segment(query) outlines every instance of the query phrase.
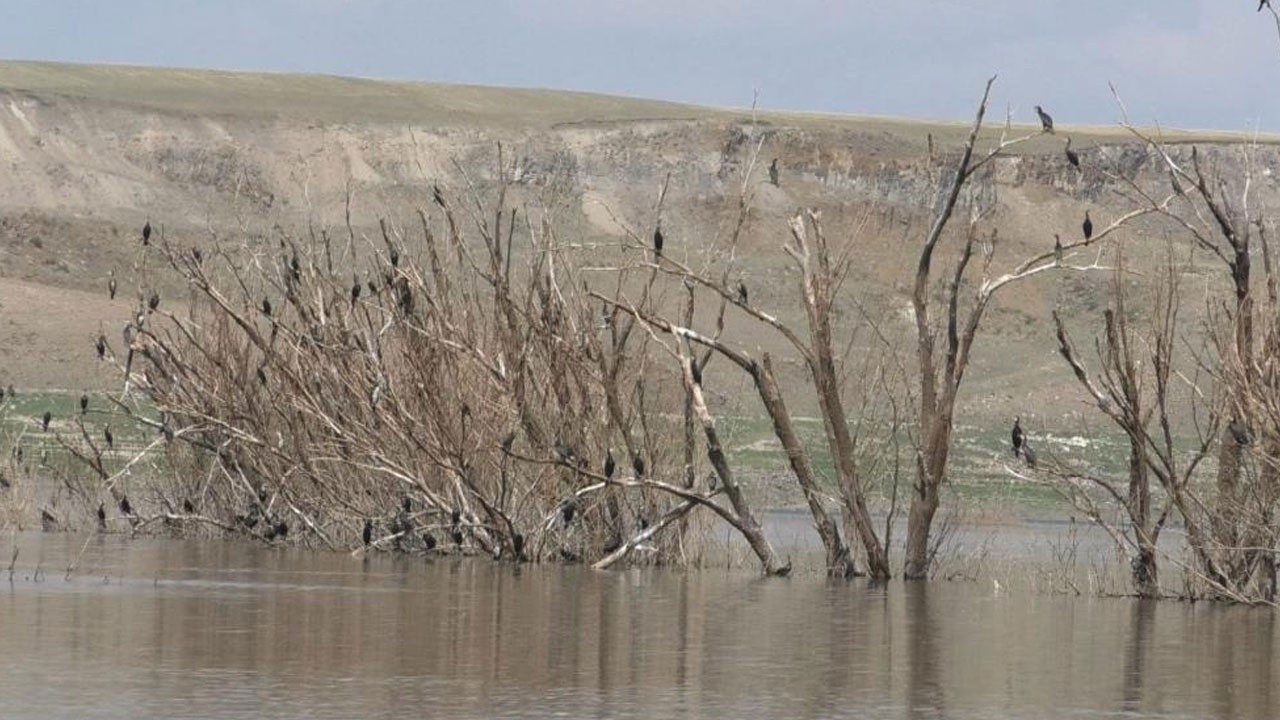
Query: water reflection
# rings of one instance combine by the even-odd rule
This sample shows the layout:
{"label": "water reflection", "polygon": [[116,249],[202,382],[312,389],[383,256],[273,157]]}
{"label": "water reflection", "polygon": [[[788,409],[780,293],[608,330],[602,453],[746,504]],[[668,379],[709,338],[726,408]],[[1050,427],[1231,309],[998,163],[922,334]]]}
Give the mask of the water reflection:
{"label": "water reflection", "polygon": [[[0,585],[0,715],[6,718],[159,717],[243,718],[440,716],[468,717],[780,717],[991,718],[1128,716],[1266,718],[1280,716],[1273,698],[1275,630],[1271,611],[1197,604],[996,594],[978,584],[830,582],[818,576],[764,581],[744,572],[591,571],[577,567],[516,567],[453,559],[353,558],[221,543],[58,536],[22,535],[0,541],[0,558],[17,542],[21,550],[13,582]],[[79,556],[77,570],[64,580],[66,567]]]}

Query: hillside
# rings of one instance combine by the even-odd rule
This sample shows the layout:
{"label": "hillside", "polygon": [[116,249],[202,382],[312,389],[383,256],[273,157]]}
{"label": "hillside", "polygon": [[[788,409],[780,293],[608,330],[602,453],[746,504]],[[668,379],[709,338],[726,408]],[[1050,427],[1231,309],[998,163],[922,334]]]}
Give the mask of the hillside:
{"label": "hillside", "polygon": [[[105,303],[108,274],[131,290],[140,273],[137,230],[148,218],[168,234],[198,243],[263,244],[275,231],[308,238],[308,228],[344,234],[347,196],[357,234],[370,233],[379,217],[412,228],[416,208],[428,206],[433,183],[457,190],[492,179],[499,146],[514,166],[522,202],[554,213],[560,226],[589,240],[619,235],[618,221],[638,229],[651,227],[653,202],[665,177],[672,179],[664,219],[671,253],[695,260],[731,214],[756,146],[765,165],[776,156],[783,175],[778,188],[768,184],[761,166],[746,185],[754,210],[740,258],[759,304],[794,318],[795,278],[780,247],[787,217],[799,206],[821,206],[832,237],[854,236],[860,247],[852,294],[901,327],[911,265],[935,191],[928,159],[931,138],[938,159],[957,149],[967,124],[719,109],[579,93],[387,82],[335,77],[0,62],[0,321],[0,383],[39,388],[98,387],[109,381],[94,362],[91,344],[100,328],[114,339],[131,310],[132,296]],[[1101,168],[1126,172],[1142,184],[1161,180],[1130,136],[1108,128],[1060,128],[1057,136],[1043,136],[999,164],[983,189],[996,204],[1000,239],[996,265],[1052,244],[1053,233],[1075,234],[1086,207],[1100,225],[1132,207],[1108,182]],[[1055,306],[1085,318],[1100,306],[1107,277],[1061,274],[1017,288],[988,316],[986,337],[970,377],[966,410],[978,417],[1067,412],[1077,401],[1059,368],[1045,320]],[[1240,164],[1240,136],[1181,133],[1176,141],[1197,143],[1215,162]],[[744,345],[775,347],[779,341],[756,328],[730,326]],[[1083,173],[1067,165],[1061,148],[1068,133],[1085,161]],[[1136,243],[1132,254],[1138,266],[1164,251],[1161,243]],[[1280,167],[1276,146],[1267,143],[1254,156],[1265,167]],[[1277,194],[1277,175],[1265,175],[1263,193]],[[1141,237],[1161,237],[1167,228],[1148,223]]]}

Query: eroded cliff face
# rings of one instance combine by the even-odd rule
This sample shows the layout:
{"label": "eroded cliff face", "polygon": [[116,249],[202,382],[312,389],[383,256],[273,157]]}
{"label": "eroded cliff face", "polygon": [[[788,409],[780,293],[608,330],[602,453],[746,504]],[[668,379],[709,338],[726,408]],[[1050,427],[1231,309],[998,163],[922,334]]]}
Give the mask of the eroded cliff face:
{"label": "eroded cliff face", "polygon": [[[794,313],[795,275],[781,247],[787,219],[798,207],[821,207],[830,234],[859,244],[850,284],[891,323],[907,324],[910,273],[938,187],[966,132],[962,125],[745,113],[566,94],[468,89],[464,95],[425,95],[388,111],[372,94],[363,117],[361,93],[376,82],[331,101],[347,106],[341,114],[325,104],[323,87],[303,102],[281,90],[278,109],[270,103],[274,91],[254,85],[253,105],[215,79],[189,82],[189,101],[175,79],[153,103],[138,83],[158,83],[150,74],[113,93],[96,85],[31,81],[24,88],[0,67],[0,360],[7,364],[0,382],[67,387],[99,384],[87,339],[129,317],[138,281],[178,292],[170,280],[142,275],[137,230],[147,218],[166,233],[194,244],[269,243],[274,232],[308,238],[308,228],[344,232],[348,201],[357,234],[371,231],[380,217],[410,228],[437,184],[459,194],[474,186],[483,194],[493,185],[501,156],[520,204],[534,213],[550,212],[564,232],[596,241],[650,228],[659,188],[670,180],[663,221],[671,252],[695,259],[725,232],[743,193],[753,208],[739,259],[758,299],[785,317]],[[983,224],[998,229],[995,268],[1052,248],[1054,234],[1076,238],[1086,208],[1099,228],[1138,205],[1137,192],[1169,194],[1167,173],[1156,157],[1124,134],[1102,130],[1072,135],[1083,169],[1067,165],[1064,127],[987,166],[966,202],[994,211]],[[975,377],[974,396],[992,395],[992,408],[1032,388],[1034,373],[1056,361],[1044,321],[1052,307],[1084,315],[1101,307],[1107,278],[1061,273],[1010,291],[988,319],[992,337],[979,354],[990,382]],[[1275,203],[1280,160],[1276,146],[1245,146],[1210,137],[1197,141],[1201,160],[1236,178],[1251,170],[1257,201]],[[1135,225],[1125,240],[1140,265],[1165,252],[1153,238],[1178,235],[1171,224],[1151,219]],[[59,365],[31,357],[38,336],[42,354],[80,358]],[[124,291],[115,302],[106,302],[107,277],[114,273]],[[56,302],[62,310],[53,322],[37,308]],[[777,157],[780,184],[769,184],[767,167]],[[1190,162],[1188,144],[1175,151],[1179,162]],[[288,89],[289,77],[271,79]]]}

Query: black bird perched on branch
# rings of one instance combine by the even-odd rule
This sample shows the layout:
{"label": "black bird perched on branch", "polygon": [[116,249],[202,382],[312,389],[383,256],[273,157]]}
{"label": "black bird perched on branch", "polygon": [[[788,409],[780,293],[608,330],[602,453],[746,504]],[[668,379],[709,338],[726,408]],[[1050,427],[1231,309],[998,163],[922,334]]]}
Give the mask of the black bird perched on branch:
{"label": "black bird perched on branch", "polygon": [[109,426],[104,428],[104,439],[106,443],[108,450],[113,449],[114,441],[113,435]]}
{"label": "black bird perched on branch", "polygon": [[702,374],[700,364],[696,358],[690,358],[690,369],[693,382],[697,385],[702,386]]}
{"label": "black bird perched on branch", "polygon": [[1093,233],[1093,225],[1088,210],[1086,210],[1085,218],[1082,224],[1082,228],[1083,234],[1086,240],[1090,240]]}
{"label": "black bird perched on branch", "polygon": [[82,394],[79,401],[80,409],[82,415],[86,414],[89,402],[88,394]]}
{"label": "black bird perched on branch", "polygon": [[157,310],[160,303],[160,297],[157,291],[153,291],[150,296],[148,300],[148,306],[149,310],[153,311]]}
{"label": "black bird perched on branch", "polygon": [[361,285],[358,276],[353,275],[353,284],[351,290],[351,305],[353,309],[361,294]]}
{"label": "black bird perched on branch", "polygon": [[96,340],[95,347],[98,359],[102,361],[105,357],[106,347],[106,339],[104,334],[100,334]]}
{"label": "black bird perched on branch", "polygon": [[559,507],[560,513],[565,526],[571,525],[577,511],[577,505],[575,500],[571,498],[562,502]]}
{"label": "black bird perched on branch", "polygon": [[106,525],[106,515],[104,503],[100,503],[97,512],[98,525],[100,529],[105,529]]}
{"label": "black bird perched on branch", "polygon": [[109,299],[114,300],[117,293],[118,287],[116,279],[112,276],[109,280],[108,285],[109,295]]}
{"label": "black bird perched on branch", "polygon": [[779,185],[779,171],[777,165],[777,158],[773,158],[768,171],[770,183],[776,187]]}
{"label": "black bird perched on branch", "polygon": [[611,479],[613,478],[615,472],[616,466],[615,460],[610,448],[608,449],[605,461],[603,467],[606,478]]}
{"label": "black bird perched on branch", "polygon": [[1043,110],[1041,106],[1036,105],[1035,110],[1042,124],[1042,132],[1054,133],[1054,127],[1052,118],[1048,113]]}
{"label": "black bird perched on branch", "polygon": [[195,509],[193,504],[189,498],[184,498],[183,503],[183,509],[184,513],[189,515],[195,513]]}
{"label": "black bird perched on branch", "polygon": [[424,533],[422,537],[425,548],[427,551],[431,551],[435,549],[437,545],[437,542],[433,534],[428,533]]}
{"label": "black bird perched on branch", "polygon": [[1074,167],[1079,168],[1080,164],[1079,157],[1076,152],[1071,149],[1071,138],[1068,136],[1066,143],[1065,150],[1065,154],[1068,161]]}
{"label": "black bird perched on branch", "polygon": [[133,509],[126,495],[122,495],[119,504],[119,508],[122,514],[130,518],[134,513]]}
{"label": "black bird perched on branch", "polygon": [[152,228],[148,218],[142,229],[142,237],[143,245],[149,245],[150,238],[152,233]]}
{"label": "black bird perched on branch", "polygon": [[1250,429],[1246,423],[1237,418],[1229,422],[1228,429],[1237,445],[1244,446],[1251,444],[1253,438]]}
{"label": "black bird perched on branch", "polygon": [[655,229],[653,236],[653,243],[655,256],[661,256],[664,244],[664,237],[661,230],[660,223]]}
{"label": "black bird perched on branch", "polygon": [[744,305],[748,305],[748,291],[747,287],[742,279],[739,279],[737,283],[737,297],[740,303]]}
{"label": "black bird perched on branch", "polygon": [[451,526],[455,528],[460,524],[461,519],[461,515],[459,510],[455,509],[451,513]]}
{"label": "black bird perched on branch", "polygon": [[1056,265],[1061,265],[1063,258],[1063,247],[1061,243],[1059,235],[1055,232],[1054,259]]}
{"label": "black bird perched on branch", "polygon": [[644,459],[639,455],[634,456],[632,461],[633,469],[637,478],[644,477],[646,467]]}
{"label": "black bird perched on branch", "polygon": [[361,535],[364,546],[369,546],[372,540],[373,524],[371,519],[366,519],[362,531],[362,535]]}
{"label": "black bird perched on branch", "polygon": [[261,309],[264,315],[270,317],[272,313],[272,306],[268,298],[264,297],[261,304]]}
{"label": "black bird perched on branch", "polygon": [[42,431],[47,432],[52,419],[52,415],[50,411],[45,411],[42,417]]}
{"label": "black bird perched on branch", "polygon": [[1014,425],[1011,432],[1011,436],[1013,451],[1016,457],[1020,455],[1024,446],[1024,436],[1023,431],[1020,425],[1020,418],[1016,416]]}

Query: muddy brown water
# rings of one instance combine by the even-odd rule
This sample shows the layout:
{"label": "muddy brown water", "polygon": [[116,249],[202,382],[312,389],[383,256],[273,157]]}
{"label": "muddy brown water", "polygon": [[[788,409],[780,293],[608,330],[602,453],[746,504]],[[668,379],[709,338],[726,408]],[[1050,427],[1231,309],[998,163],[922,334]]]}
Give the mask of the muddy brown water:
{"label": "muddy brown water", "polygon": [[593,571],[578,566],[515,566],[474,559],[370,558],[224,542],[28,533],[0,538],[0,567],[20,548],[12,580],[0,569],[0,718],[547,718],[1224,718],[1280,718],[1280,668],[1273,612],[1217,605],[1001,592],[984,582],[871,585],[828,581],[815,574],[767,581],[739,569]]}

